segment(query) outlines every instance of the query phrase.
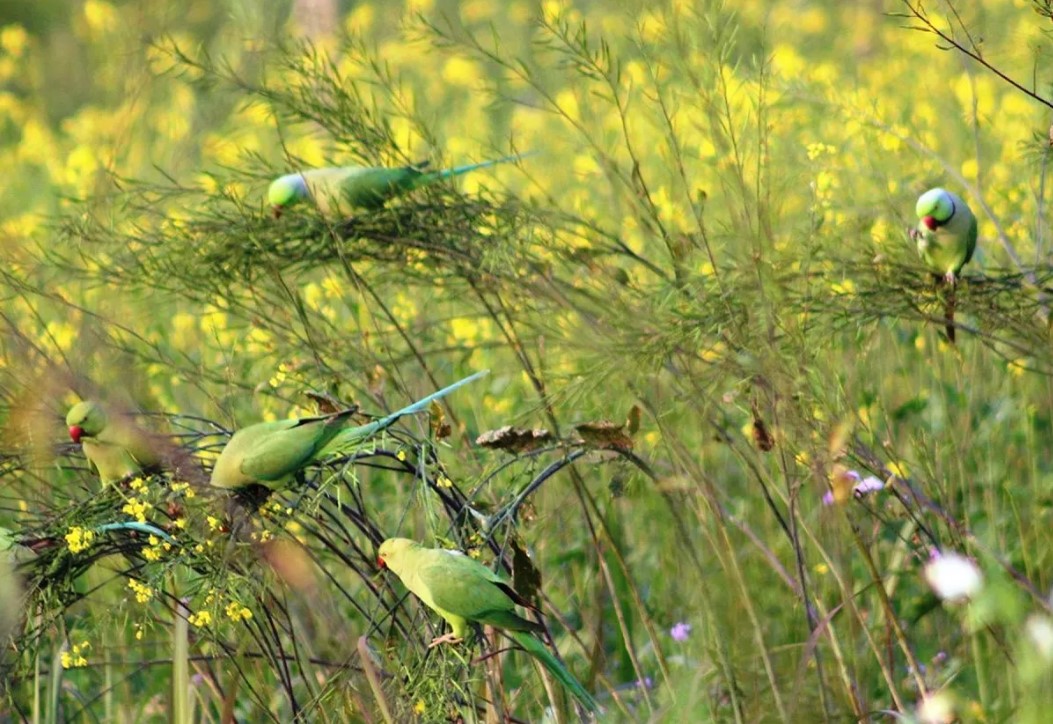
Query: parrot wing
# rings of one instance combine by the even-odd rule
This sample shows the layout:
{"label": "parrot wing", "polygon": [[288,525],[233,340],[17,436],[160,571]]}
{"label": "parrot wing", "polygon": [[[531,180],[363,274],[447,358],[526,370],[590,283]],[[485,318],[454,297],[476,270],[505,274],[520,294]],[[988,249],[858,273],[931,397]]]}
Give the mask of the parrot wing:
{"label": "parrot wing", "polygon": [[971,214],[970,225],[967,233],[967,237],[966,241],[967,247],[965,259],[963,265],[971,260],[974,254],[977,245],[978,235],[978,222],[976,216]]}
{"label": "parrot wing", "polygon": [[420,553],[422,560],[417,572],[418,579],[428,590],[431,599],[438,608],[469,620],[511,630],[530,631],[543,630],[540,625],[522,618],[515,613],[515,601],[520,598],[506,581],[486,567],[466,555],[454,551],[434,550],[425,550]]}
{"label": "parrot wing", "polygon": [[257,438],[246,447],[239,462],[241,472],[257,481],[274,483],[282,481],[312,461],[316,455],[339,431],[353,411],[348,410],[337,414],[297,420],[277,429],[261,430]]}

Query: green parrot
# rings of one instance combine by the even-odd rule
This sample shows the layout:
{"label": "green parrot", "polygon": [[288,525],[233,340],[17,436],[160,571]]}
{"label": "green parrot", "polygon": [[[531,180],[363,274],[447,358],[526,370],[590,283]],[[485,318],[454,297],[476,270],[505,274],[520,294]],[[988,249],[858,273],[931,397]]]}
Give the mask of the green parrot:
{"label": "green parrot", "polygon": [[919,254],[930,270],[939,279],[951,285],[945,312],[948,339],[953,343],[955,339],[954,313],[955,301],[955,290],[959,273],[963,266],[970,261],[975,251],[978,234],[978,225],[976,217],[963,199],[954,193],[941,188],[933,188],[922,194],[917,200],[916,211],[919,221],[917,227],[911,230],[911,237],[916,243]]}
{"label": "green parrot", "polygon": [[162,441],[137,428],[128,420],[109,415],[98,402],[87,400],[74,405],[66,415],[66,423],[69,427],[69,434],[74,443],[80,444],[91,466],[95,468],[105,485],[161,466]]}
{"label": "green parrot", "polygon": [[521,155],[510,155],[502,158],[435,171],[426,171],[428,161],[396,168],[357,166],[320,168],[286,174],[274,180],[268,188],[268,199],[276,219],[289,207],[299,202],[313,200],[324,216],[349,216],[354,208],[372,210],[380,208],[391,198],[436,181],[450,178],[476,170],[520,159]]}
{"label": "green parrot", "polygon": [[519,616],[515,609],[516,604],[530,607],[502,576],[459,551],[425,548],[415,541],[403,538],[391,538],[383,542],[378,551],[378,565],[395,573],[407,588],[451,625],[451,632],[432,641],[428,648],[444,643],[456,643],[463,640],[469,623],[484,624],[503,629],[510,637],[544,666],[589,712],[596,713],[600,709],[598,703],[533,633],[544,632],[544,626]]}
{"label": "green parrot", "polygon": [[352,446],[390,427],[402,417],[424,410],[430,403],[487,374],[488,369],[467,377],[383,418],[368,424],[351,428],[344,428],[355,409],[351,409],[321,416],[259,423],[237,430],[222,451],[212,471],[211,484],[219,488],[238,489],[259,485],[271,490],[283,489],[293,478],[294,474],[313,461],[334,453],[343,452]]}

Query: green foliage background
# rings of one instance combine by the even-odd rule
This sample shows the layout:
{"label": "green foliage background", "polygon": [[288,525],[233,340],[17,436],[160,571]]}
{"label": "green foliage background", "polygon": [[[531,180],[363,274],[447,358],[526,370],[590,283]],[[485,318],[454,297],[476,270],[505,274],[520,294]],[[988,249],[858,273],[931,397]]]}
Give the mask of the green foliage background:
{"label": "green foliage background", "polygon": [[[479,662],[468,650],[425,651],[439,622],[371,566],[376,542],[395,533],[510,560],[517,547],[533,557],[555,646],[616,720],[835,720],[946,702],[965,720],[1040,720],[1050,701],[1051,356],[1048,323],[1049,6],[1043,2],[694,2],[620,4],[545,2],[266,3],[45,1],[0,4],[0,255],[0,422],[0,525],[52,545],[26,566],[27,612],[0,662],[10,673],[2,707],[14,716],[117,719],[438,720],[495,717],[489,701],[526,721],[575,716],[519,653]],[[250,542],[234,543],[219,522],[226,503],[193,483],[100,491],[61,425],[67,407],[86,396],[153,413],[142,424],[165,430],[208,466],[234,426],[317,412],[308,389],[380,414],[485,367],[492,375],[446,401],[452,436],[438,440],[424,419],[407,422],[369,453],[313,471],[314,487],[269,501]],[[347,164],[464,163],[518,151],[537,155],[422,191],[344,222],[305,209],[275,221],[263,201],[268,180],[293,168]],[[941,300],[905,237],[918,193],[939,184],[962,193],[980,218],[980,251],[959,291],[959,345],[941,338]],[[969,605],[939,607],[920,574],[935,549],[974,556],[987,585]],[[544,428],[566,443],[515,456],[473,444],[479,433],[506,425]],[[183,545],[106,534],[80,552],[67,535],[128,517],[162,523]],[[582,423],[623,419],[635,405],[643,414],[630,451],[574,432]],[[848,469],[886,481],[883,491],[856,501],[846,489]],[[692,624],[686,641],[671,637],[676,622]]]}

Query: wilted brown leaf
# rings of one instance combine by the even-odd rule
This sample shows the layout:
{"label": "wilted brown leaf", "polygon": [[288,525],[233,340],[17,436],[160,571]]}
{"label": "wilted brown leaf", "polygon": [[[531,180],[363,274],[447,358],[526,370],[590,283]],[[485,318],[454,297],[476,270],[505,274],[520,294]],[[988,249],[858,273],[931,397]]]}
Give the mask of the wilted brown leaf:
{"label": "wilted brown leaf", "polygon": [[505,426],[500,428],[482,433],[476,439],[476,444],[493,449],[500,449],[515,453],[526,452],[536,449],[549,442],[554,438],[547,429],[527,429],[510,426]]}
{"label": "wilted brown leaf", "polygon": [[542,581],[540,572],[525,551],[514,538],[510,542],[513,552],[513,563],[512,568],[514,589],[526,600],[535,606],[538,599],[537,593],[540,589]]}
{"label": "wilted brown leaf", "polygon": [[634,436],[639,430],[641,419],[641,409],[639,405],[633,405],[628,414],[625,426],[626,433],[630,436]]}
{"label": "wilted brown leaf", "polygon": [[774,448],[775,440],[763,419],[760,415],[756,402],[751,402],[753,419],[752,424],[752,436],[757,446],[761,451],[766,452],[770,451]]}
{"label": "wilted brown leaf", "polygon": [[758,417],[753,419],[753,437],[757,445],[760,450],[766,452],[770,451],[774,448],[775,442],[773,437],[762,419]]}
{"label": "wilted brown leaf", "polygon": [[[332,396],[326,393],[314,391],[307,391],[304,393],[316,406],[319,414],[335,414],[344,410],[346,406]],[[357,405],[352,407],[357,410]]]}
{"label": "wilted brown leaf", "polygon": [[581,441],[585,446],[603,449],[609,449],[632,450],[634,441],[625,433],[625,425],[608,421],[599,421],[582,423],[574,427],[581,439]]}
{"label": "wilted brown leaf", "polygon": [[445,410],[437,401],[433,401],[429,408],[429,423],[432,433],[436,439],[443,439],[449,437],[451,433],[451,426],[445,414]]}

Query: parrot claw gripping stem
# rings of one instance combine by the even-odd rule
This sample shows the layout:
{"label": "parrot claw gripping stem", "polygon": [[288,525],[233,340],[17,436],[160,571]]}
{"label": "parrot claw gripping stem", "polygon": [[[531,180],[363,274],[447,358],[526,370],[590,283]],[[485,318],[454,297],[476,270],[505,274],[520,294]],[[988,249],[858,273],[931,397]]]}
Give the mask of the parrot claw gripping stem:
{"label": "parrot claw gripping stem", "polygon": [[449,643],[453,644],[460,643],[463,639],[455,635],[451,632],[436,638],[427,646],[430,649],[444,643]]}

